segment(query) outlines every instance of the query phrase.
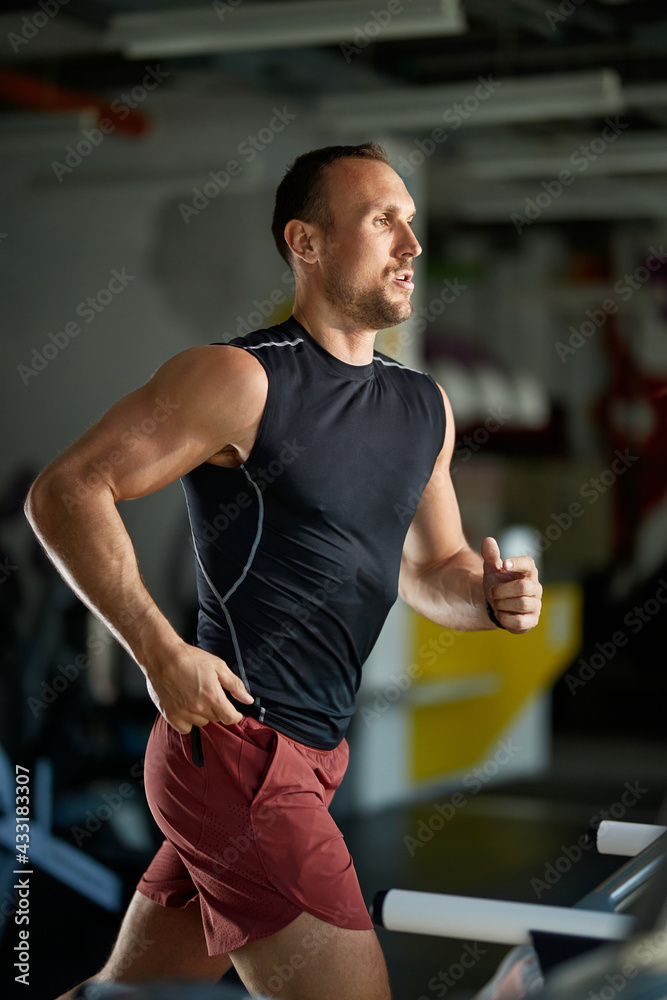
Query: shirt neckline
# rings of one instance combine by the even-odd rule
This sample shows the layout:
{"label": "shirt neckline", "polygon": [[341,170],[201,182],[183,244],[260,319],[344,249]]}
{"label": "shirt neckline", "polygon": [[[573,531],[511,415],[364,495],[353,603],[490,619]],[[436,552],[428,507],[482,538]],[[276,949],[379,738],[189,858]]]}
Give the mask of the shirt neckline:
{"label": "shirt neckline", "polygon": [[370,378],[375,373],[375,366],[373,361],[364,365],[351,365],[336,357],[324,348],[303,326],[292,314],[282,325],[291,333],[301,336],[328,367],[337,374],[351,379],[362,380]]}

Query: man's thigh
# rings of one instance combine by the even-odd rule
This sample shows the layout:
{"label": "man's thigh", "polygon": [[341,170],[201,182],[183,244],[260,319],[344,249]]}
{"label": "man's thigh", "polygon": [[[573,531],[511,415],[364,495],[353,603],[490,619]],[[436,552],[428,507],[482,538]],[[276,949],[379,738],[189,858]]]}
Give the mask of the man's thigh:
{"label": "man's thigh", "polygon": [[[232,965],[227,955],[208,956],[199,906],[196,902],[183,909],[164,907],[135,892],[124,918],[111,954],[101,971],[85,982],[90,983],[135,983],[168,978],[198,981],[217,982]],[[66,993],[61,1000],[69,998],[72,993]]]}
{"label": "man's thigh", "polygon": [[385,960],[374,930],[352,930],[327,923],[304,911],[285,928],[269,937],[249,943],[230,953],[230,957],[243,983],[250,992],[268,997],[278,996],[286,1000],[364,1000],[392,1000]]}

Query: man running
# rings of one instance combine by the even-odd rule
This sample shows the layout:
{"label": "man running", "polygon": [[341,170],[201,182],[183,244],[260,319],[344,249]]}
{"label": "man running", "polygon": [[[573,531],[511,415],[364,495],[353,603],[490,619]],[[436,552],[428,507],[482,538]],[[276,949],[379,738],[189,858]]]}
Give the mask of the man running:
{"label": "man running", "polygon": [[[314,150],[298,158],[279,185],[272,227],[278,250],[295,272],[294,314],[284,323],[223,345],[196,346],[167,361],[145,385],[121,400],[36,479],[26,502],[27,516],[51,559],[78,596],[103,621],[141,667],[158,714],[147,749],[144,773],[148,803],[166,839],[136,889],[111,956],[91,982],[137,982],[163,978],[216,981],[233,965],[251,994],[300,1000],[388,1000],[391,994],[384,961],[347,848],[327,809],[347,766],[346,731],[364,663],[398,594],[419,613],[446,627],[473,631],[501,627],[519,635],[536,626],[543,591],[530,557],[501,560],[496,540],[485,538],[481,557],[466,544],[449,470],[455,433],[449,401],[433,379],[374,351],[375,334],[410,317],[414,261],[422,250],[410,227],[416,206],[381,147],[371,143]],[[180,478],[186,495],[196,557],[199,615],[195,644],[183,640],[156,606],[142,580],[132,544],[116,508],[118,501],[144,496]],[[124,435],[167,399],[170,413],[152,434],[123,445]],[[416,495],[421,497],[411,522],[402,512]],[[64,503],[78,492],[82,503]]]}

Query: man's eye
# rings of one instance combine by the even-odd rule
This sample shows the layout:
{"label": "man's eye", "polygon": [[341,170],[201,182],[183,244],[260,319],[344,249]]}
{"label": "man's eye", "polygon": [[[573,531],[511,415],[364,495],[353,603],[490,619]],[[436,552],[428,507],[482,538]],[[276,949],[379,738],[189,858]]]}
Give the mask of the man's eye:
{"label": "man's eye", "polygon": [[389,220],[387,218],[383,217],[375,220],[379,223],[384,223],[389,224]]}

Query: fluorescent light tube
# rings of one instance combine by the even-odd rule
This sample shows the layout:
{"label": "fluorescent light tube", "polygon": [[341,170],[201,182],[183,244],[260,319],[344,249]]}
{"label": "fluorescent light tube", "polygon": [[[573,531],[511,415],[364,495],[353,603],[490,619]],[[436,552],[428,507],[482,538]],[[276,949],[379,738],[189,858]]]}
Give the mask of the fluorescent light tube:
{"label": "fluorescent light tube", "polygon": [[621,79],[614,70],[604,69],[571,74],[544,75],[504,79],[491,74],[462,84],[435,86],[385,88],[381,90],[327,95],[319,99],[318,110],[321,117],[345,130],[381,132],[411,131],[442,126],[445,131],[463,126],[480,126],[557,119],[568,119],[617,113],[624,109]]}
{"label": "fluorescent light tube", "polygon": [[152,58],[190,55],[214,52],[287,48],[302,46],[361,42],[362,47],[371,42],[402,38],[459,34],[468,30],[460,0],[411,0],[377,5],[377,10],[372,9],[367,0],[298,0],[246,3],[241,0],[217,0],[205,6],[148,12],[125,13],[114,16],[103,42],[106,49],[120,49],[129,58]]}
{"label": "fluorescent light tube", "polygon": [[667,131],[651,132],[610,131],[610,142],[605,142],[604,125],[598,133],[560,138],[547,148],[538,144],[506,143],[498,147],[487,144],[483,152],[476,155],[470,150],[465,150],[461,164],[467,176],[482,180],[508,180],[522,178],[554,178],[564,169],[576,175],[580,173],[613,175],[634,174],[659,174],[667,171]]}

